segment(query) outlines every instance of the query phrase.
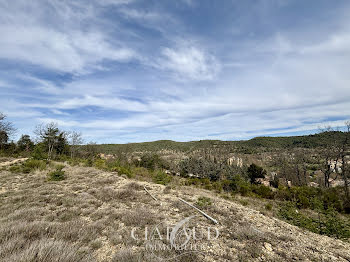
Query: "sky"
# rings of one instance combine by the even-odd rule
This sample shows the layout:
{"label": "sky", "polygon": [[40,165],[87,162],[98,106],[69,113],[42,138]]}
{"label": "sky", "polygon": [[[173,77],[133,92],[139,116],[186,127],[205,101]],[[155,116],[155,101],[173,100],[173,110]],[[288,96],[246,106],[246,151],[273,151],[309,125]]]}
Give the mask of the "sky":
{"label": "sky", "polygon": [[259,136],[294,135],[309,134],[325,126],[341,127],[345,121],[350,119],[350,1],[314,0],[305,1],[293,0],[155,0],[10,0],[0,0],[0,109],[17,128],[17,138],[22,134],[32,135],[36,125],[55,121],[62,130],[81,131],[85,140],[100,143],[122,143],[151,141],[165,139],[184,141],[207,139],[240,140]]}

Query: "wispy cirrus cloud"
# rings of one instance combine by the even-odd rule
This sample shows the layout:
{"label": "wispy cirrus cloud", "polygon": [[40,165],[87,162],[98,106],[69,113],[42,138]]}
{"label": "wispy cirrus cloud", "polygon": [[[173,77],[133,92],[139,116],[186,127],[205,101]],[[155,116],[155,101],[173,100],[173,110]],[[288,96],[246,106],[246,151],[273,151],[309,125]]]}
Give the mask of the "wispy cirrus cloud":
{"label": "wispy cirrus cloud", "polygon": [[[239,2],[225,1],[213,5],[208,2],[188,1],[161,1],[157,2],[120,0],[58,1],[0,1],[0,32],[4,37],[0,39],[0,110],[8,114],[22,132],[31,134],[36,123],[54,121],[64,128],[82,131],[88,139],[100,142],[128,142],[170,139],[183,141],[201,139],[243,139],[259,135],[306,133],[323,125],[340,126],[345,119],[350,118],[350,97],[348,64],[350,59],[348,17],[345,10],[350,10],[348,3],[340,1],[334,4],[312,5],[305,2],[286,1],[282,6],[278,1]],[[309,20],[294,10],[308,10]]]}
{"label": "wispy cirrus cloud", "polygon": [[[55,70],[59,72],[78,73],[82,73],[90,69],[97,68],[99,64],[105,60],[109,60],[121,62],[126,62],[137,58],[138,56],[135,51],[120,42],[111,43],[107,34],[100,30],[99,19],[95,16],[99,15],[92,5],[76,2],[63,2],[54,0],[52,1],[16,1],[12,4],[8,4],[5,0],[0,2],[0,11],[2,15],[0,18],[0,34],[4,36],[0,40],[0,58],[15,61],[23,62],[51,70]],[[95,26],[83,26],[91,21],[95,22]]]}

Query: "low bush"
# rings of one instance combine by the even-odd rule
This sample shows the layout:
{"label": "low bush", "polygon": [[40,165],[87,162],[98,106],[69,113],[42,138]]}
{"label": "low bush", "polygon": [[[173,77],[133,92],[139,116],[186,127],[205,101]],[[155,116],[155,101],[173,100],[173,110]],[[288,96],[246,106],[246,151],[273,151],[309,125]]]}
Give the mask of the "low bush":
{"label": "low bush", "polygon": [[116,167],[115,170],[116,172],[117,170],[118,174],[123,175],[123,174],[127,176],[129,178],[131,178],[133,176],[132,172],[130,168],[125,166],[119,166],[121,167]]}
{"label": "low bush", "polygon": [[342,238],[350,238],[350,221],[340,216],[332,206],[327,209],[320,208],[315,216],[303,214],[298,208],[296,204],[292,202],[287,202],[280,207],[278,214],[279,217],[285,220],[291,224],[304,228],[316,233],[333,237]]}
{"label": "low bush", "polygon": [[33,170],[37,169],[39,170],[43,170],[45,169],[47,165],[46,161],[33,159],[30,159],[23,163],[23,168],[27,168],[29,170]]}
{"label": "low bush", "polygon": [[27,174],[34,170],[42,170],[46,169],[47,166],[46,161],[40,160],[30,159],[19,165],[15,165],[10,167],[9,170],[10,172],[15,173],[25,173]]}
{"label": "low bush", "polygon": [[159,184],[166,185],[170,183],[172,179],[173,178],[164,172],[160,171],[156,171],[154,175],[153,176],[153,182]]}
{"label": "low bush", "polygon": [[259,197],[269,199],[273,199],[274,197],[274,193],[269,187],[262,185],[252,185],[252,192],[256,194]]}
{"label": "low bush", "polygon": [[10,172],[13,173],[21,173],[22,171],[22,167],[18,165],[13,165],[15,166],[11,166],[9,169]]}
{"label": "low bush", "polygon": [[60,181],[65,179],[65,173],[62,169],[65,167],[63,166],[60,166],[56,167],[56,170],[49,173],[48,176],[49,181]]}
{"label": "low bush", "polygon": [[210,198],[206,197],[199,197],[196,203],[196,205],[202,208],[205,207],[212,205],[212,200]]}
{"label": "low bush", "polygon": [[94,166],[99,169],[107,169],[106,162],[106,161],[102,159],[98,159],[94,161],[93,166]]}
{"label": "low bush", "polygon": [[93,165],[93,159],[89,158],[84,161],[84,166],[88,167],[92,167]]}
{"label": "low bush", "polygon": [[141,159],[138,164],[139,164],[140,167],[143,167],[151,170],[160,169],[169,169],[169,164],[166,160],[162,159],[159,155],[155,154],[146,154],[142,156]]}
{"label": "low bush", "polygon": [[270,211],[271,209],[272,211],[272,207],[273,207],[271,203],[267,203],[265,206],[265,209]]}

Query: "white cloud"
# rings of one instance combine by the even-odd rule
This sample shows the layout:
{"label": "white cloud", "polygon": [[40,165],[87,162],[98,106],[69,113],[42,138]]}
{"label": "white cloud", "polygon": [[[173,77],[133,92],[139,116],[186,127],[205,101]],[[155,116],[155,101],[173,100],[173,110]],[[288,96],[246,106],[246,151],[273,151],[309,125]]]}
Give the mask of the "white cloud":
{"label": "white cloud", "polygon": [[123,8],[119,10],[120,13],[127,17],[131,19],[146,20],[155,21],[160,20],[164,18],[164,15],[160,15],[159,13],[147,11],[143,11],[135,9],[125,8]]}
{"label": "white cloud", "polygon": [[[0,2],[0,13],[5,15],[0,18],[1,25],[0,26],[0,58],[18,61],[22,61],[49,69],[65,72],[78,73],[82,73],[91,68],[96,67],[104,60],[112,60],[122,62],[137,59],[138,55],[131,48],[127,47],[123,44],[117,43],[111,44],[107,35],[102,30],[98,30],[96,15],[97,15],[89,5],[81,5],[59,1],[43,2],[32,1],[28,2],[20,1],[13,1],[13,4],[4,4],[4,2]],[[86,28],[82,26],[87,20],[96,21],[96,26]],[[56,17],[56,20],[51,21],[50,15]]]}
{"label": "white cloud", "polygon": [[117,6],[122,5],[126,5],[134,2],[137,0],[99,0],[98,3],[98,4],[103,5],[107,5],[105,6],[111,5],[115,5]]}
{"label": "white cloud", "polygon": [[85,95],[84,97],[79,98],[77,97],[69,99],[65,99],[57,104],[54,104],[53,107],[63,109],[71,109],[80,108],[86,106],[97,106],[103,108],[108,108],[118,110],[130,111],[134,112],[141,111],[145,111],[146,106],[139,102],[132,101],[115,97],[116,98],[101,97],[97,97]]}
{"label": "white cloud", "polygon": [[[28,72],[6,73],[0,72],[0,111],[5,111],[22,125],[32,126],[41,121],[53,121],[68,129],[80,129],[92,139],[96,138],[101,142],[125,142],[163,139],[186,140],[205,139],[227,139],[244,138],[259,135],[310,130],[328,123],[334,126],[342,125],[342,120],[350,116],[350,78],[348,67],[350,56],[349,31],[345,28],[326,33],[316,38],[309,32],[322,31],[317,25],[291,32],[276,29],[271,35],[260,34],[243,39],[227,37],[212,39],[191,28],[187,31],[182,27],[177,27],[176,13],[160,13],[161,8],[142,9],[137,5],[125,6],[133,1],[122,0],[116,1],[111,0],[82,2],[74,1],[34,1],[32,8],[23,8],[30,6],[27,1],[0,1],[0,34],[7,36],[0,39],[0,57],[13,61],[23,61],[59,72],[53,79],[45,80]],[[109,29],[111,18],[101,17],[100,10],[111,10],[124,18],[118,23],[118,17],[113,19],[117,26]],[[115,64],[104,71],[97,70],[106,59],[122,62],[138,60],[137,64]],[[72,79],[61,81],[62,72],[76,73]],[[132,20],[131,28],[122,28],[126,18]],[[123,31],[131,31],[128,36],[118,34]],[[167,16],[172,18],[169,23],[165,23]],[[88,112],[88,106],[95,108]],[[84,71],[93,73],[83,75]]]}
{"label": "white cloud", "polygon": [[168,70],[173,73],[178,77],[182,78],[183,77],[188,78],[194,80],[210,80],[214,78],[218,73],[220,69],[220,65],[213,55],[210,54],[204,50],[190,44],[181,45],[171,48],[163,48],[162,53],[163,57],[159,61],[158,67],[164,70]]}
{"label": "white cloud", "polygon": [[320,43],[317,43],[310,46],[307,46],[301,50],[301,53],[307,54],[307,53],[311,54],[330,53],[345,53],[349,54],[350,50],[350,32],[345,32],[341,33],[336,33],[331,35],[324,41]]}

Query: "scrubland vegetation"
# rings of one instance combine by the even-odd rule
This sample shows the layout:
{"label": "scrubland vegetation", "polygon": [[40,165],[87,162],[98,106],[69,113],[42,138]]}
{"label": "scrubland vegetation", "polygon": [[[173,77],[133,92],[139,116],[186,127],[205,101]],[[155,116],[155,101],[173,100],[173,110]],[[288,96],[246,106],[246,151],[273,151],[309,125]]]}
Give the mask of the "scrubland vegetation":
{"label": "scrubland vegetation", "polygon": [[[268,217],[275,217],[311,232],[346,241],[350,240],[350,210],[348,190],[349,169],[346,156],[349,152],[349,132],[328,131],[312,136],[281,138],[259,138],[239,142],[205,141],[182,143],[167,141],[139,144],[117,145],[98,145],[91,143],[83,145],[82,134],[62,131],[53,123],[36,127],[36,143],[27,135],[22,135],[17,143],[8,141],[15,129],[11,123],[5,121],[5,115],[0,116],[1,130],[0,164],[22,157],[28,160],[0,166],[0,200],[2,213],[0,219],[0,261],[97,261],[155,261],[140,249],[141,243],[133,243],[119,237],[127,234],[128,227],[151,225],[164,218],[159,210],[167,212],[172,208],[183,211],[183,215],[190,214],[188,209],[178,204],[169,194],[185,193],[189,188],[200,195],[186,193],[187,197],[199,208],[213,212],[220,218],[228,233],[224,238],[244,243],[245,249],[233,254],[228,251],[223,252],[220,256],[213,251],[220,261],[235,259],[242,262],[260,258],[264,252],[264,244],[282,236],[263,234],[251,228],[242,218],[238,218],[235,209],[220,211],[216,204],[245,206],[258,211]],[[169,197],[167,207],[152,202],[142,188],[146,185]],[[254,156],[253,161],[241,165],[228,163],[227,158],[234,153],[247,158]],[[309,183],[317,180],[313,177],[317,169],[322,173],[322,177],[317,187],[310,187]],[[327,161],[335,159],[342,164],[341,172],[335,165],[335,171],[331,171]],[[275,259],[293,259],[279,249],[274,253]],[[343,185],[332,187],[327,181],[340,177]],[[201,257],[194,256],[182,257],[183,261],[200,261]],[[278,174],[273,177],[268,175],[273,171]],[[293,186],[280,181],[291,181]],[[260,183],[265,179],[269,186]],[[117,246],[122,249],[118,252],[113,246]],[[289,242],[287,235],[283,241]],[[263,158],[268,151],[268,157]]]}

